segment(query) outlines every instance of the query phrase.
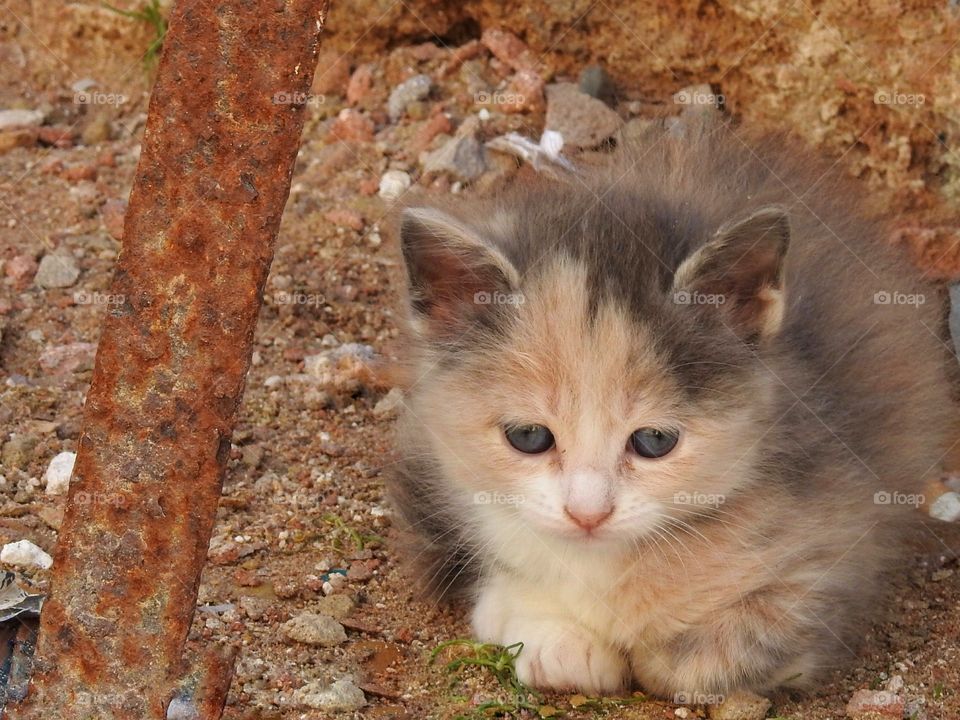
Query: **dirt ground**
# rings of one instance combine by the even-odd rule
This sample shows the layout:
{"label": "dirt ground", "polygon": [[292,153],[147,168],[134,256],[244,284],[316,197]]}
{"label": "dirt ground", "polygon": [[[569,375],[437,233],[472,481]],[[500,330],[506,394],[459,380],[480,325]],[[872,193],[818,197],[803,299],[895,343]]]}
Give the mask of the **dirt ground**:
{"label": "dirt ground", "polygon": [[[391,464],[392,390],[391,360],[398,327],[395,305],[396,255],[384,222],[391,203],[378,194],[386,170],[404,170],[425,193],[480,192],[536,171],[504,154],[488,153],[486,170],[471,181],[457,180],[457,171],[425,172],[421,153],[447,145],[469,117],[479,117],[476,134],[482,141],[514,131],[536,141],[544,127],[544,108],[535,104],[513,113],[483,100],[482,93],[502,89],[516,68],[475,40],[464,40],[460,50],[432,42],[399,46],[362,68],[328,57],[315,90],[259,322],[254,355],[191,637],[192,647],[215,642],[240,646],[240,660],[224,717],[233,720],[347,717],[413,719],[477,716],[484,701],[511,698],[491,673],[479,667],[447,672],[455,650],[430,663],[431,652],[445,641],[469,636],[464,608],[439,606],[423,598],[401,562],[382,481]],[[0,134],[0,545],[25,538],[52,552],[66,497],[45,493],[43,476],[51,459],[62,451],[75,451],[100,321],[115,302],[109,292],[113,263],[120,249],[123,205],[135,174],[147,97],[138,91],[121,102],[77,102],[77,76],[44,85],[6,72],[0,80],[0,107],[42,111],[42,126]],[[819,720],[842,717],[855,690],[893,685],[904,702],[903,718],[960,719],[960,528],[924,517],[915,547],[890,579],[892,602],[845,671],[807,697],[776,696],[768,717]],[[560,694],[538,700],[537,716],[671,718],[686,716],[673,705],[638,696],[625,703],[595,702]],[[333,613],[346,629],[346,638],[321,647],[291,640],[281,625],[304,612]],[[636,93],[621,85],[615,112],[637,127],[650,119],[680,113],[669,91]],[[303,690],[345,678],[364,690],[366,706],[341,713],[311,707]],[[899,165],[887,175],[903,182],[883,195],[892,210],[908,212],[922,230],[914,182],[930,170],[911,172]],[[429,96],[408,101],[398,121],[386,112],[391,89],[418,72],[433,78]],[[68,257],[78,273],[41,287],[37,265],[45,256]],[[22,569],[22,582],[43,591],[49,579],[43,570]],[[942,201],[926,203],[933,228],[946,222]],[[0,58],[15,58],[18,39],[0,43]],[[823,149],[843,163],[846,152],[833,140]],[[705,717],[704,709],[691,708],[687,717]]]}

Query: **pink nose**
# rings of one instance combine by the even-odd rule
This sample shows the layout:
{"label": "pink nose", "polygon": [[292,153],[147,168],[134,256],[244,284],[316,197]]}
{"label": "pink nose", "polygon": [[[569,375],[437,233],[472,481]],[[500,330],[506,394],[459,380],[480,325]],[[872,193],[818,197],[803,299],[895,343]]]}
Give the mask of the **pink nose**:
{"label": "pink nose", "polygon": [[613,507],[599,511],[590,512],[582,511],[573,511],[568,507],[564,508],[565,513],[577,526],[586,531],[590,531],[602,524],[613,512]]}

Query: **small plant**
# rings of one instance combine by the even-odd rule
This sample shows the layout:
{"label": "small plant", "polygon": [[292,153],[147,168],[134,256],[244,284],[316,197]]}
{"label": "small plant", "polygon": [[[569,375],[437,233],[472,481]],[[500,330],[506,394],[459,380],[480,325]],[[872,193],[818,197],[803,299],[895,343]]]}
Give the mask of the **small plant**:
{"label": "small plant", "polygon": [[[454,674],[467,667],[478,667],[486,669],[508,693],[507,698],[487,701],[477,706],[471,715],[461,715],[456,720],[469,720],[473,718],[503,717],[517,718],[525,711],[540,717],[551,717],[553,708],[542,705],[542,696],[536,691],[521,682],[516,673],[515,661],[523,646],[522,642],[507,646],[476,642],[468,639],[455,639],[443,643],[433,650],[429,659],[432,665],[441,653],[452,647],[466,648],[467,652],[463,653],[447,663],[445,667],[449,673]],[[546,708],[547,715],[542,714]]]}
{"label": "small plant", "polygon": [[154,29],[154,37],[143,56],[144,65],[148,68],[153,67],[157,60],[168,29],[168,23],[161,7],[160,0],[147,0],[139,10],[124,10],[104,2],[100,3],[106,8],[125,17],[146,23]]}
{"label": "small plant", "polygon": [[332,546],[339,551],[344,550],[345,538],[354,545],[357,551],[361,551],[370,546],[382,544],[384,539],[374,533],[364,533],[350,526],[340,517],[331,513],[323,516],[323,520],[334,527]]}

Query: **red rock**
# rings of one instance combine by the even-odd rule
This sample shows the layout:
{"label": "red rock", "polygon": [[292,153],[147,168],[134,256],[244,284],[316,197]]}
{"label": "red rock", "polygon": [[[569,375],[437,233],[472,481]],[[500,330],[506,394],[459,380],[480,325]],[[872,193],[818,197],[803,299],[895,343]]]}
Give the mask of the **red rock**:
{"label": "red rock", "polygon": [[358,111],[347,108],[341,111],[331,127],[327,137],[328,141],[339,140],[359,142],[369,142],[373,140],[375,129],[373,122],[368,118]]}
{"label": "red rock", "polygon": [[116,157],[114,151],[110,150],[105,150],[97,156],[96,162],[99,167],[116,167]]}
{"label": "red rock", "polygon": [[74,136],[73,129],[69,127],[59,126],[47,126],[38,128],[38,139],[40,143],[66,149],[74,146]]}
{"label": "red rock", "polygon": [[367,196],[371,196],[377,193],[379,189],[379,179],[375,177],[367,178],[360,182],[358,188],[358,192],[362,195]]}
{"label": "red rock", "polygon": [[436,58],[442,54],[443,50],[432,42],[425,42],[411,48],[410,53],[415,60],[425,62]]}
{"label": "red rock", "polygon": [[876,691],[863,689],[856,691],[846,706],[846,713],[848,717],[869,719],[880,718],[894,718],[902,720],[904,714],[905,704],[903,698],[887,691]]}
{"label": "red rock", "polygon": [[511,32],[495,28],[489,28],[482,33],[481,41],[491,52],[496,58],[515,70],[539,73],[541,66],[539,62],[523,41]]}
{"label": "red rock", "polygon": [[97,180],[98,170],[95,164],[74,164],[66,167],[59,175],[68,182],[75,183],[86,180],[93,181]]}
{"label": "red rock", "polygon": [[324,51],[318,57],[317,67],[310,93],[317,96],[336,95],[344,96],[351,78],[349,57],[336,51]]}
{"label": "red rock", "polygon": [[448,76],[460,68],[465,61],[476,57],[483,51],[484,45],[478,40],[474,39],[455,49],[443,70],[443,75]]}
{"label": "red rock", "polygon": [[337,226],[344,227],[357,231],[363,230],[364,226],[364,220],[361,214],[355,211],[346,209],[335,209],[325,213],[325,218]]}
{"label": "red rock", "polygon": [[37,271],[39,266],[35,258],[31,255],[22,254],[14,257],[6,263],[4,271],[7,277],[11,278],[19,286],[24,286],[30,282]]}
{"label": "red rock", "polygon": [[440,112],[435,114],[422,123],[416,132],[411,143],[411,153],[418,155],[428,148],[433,139],[438,135],[444,133],[450,133],[452,130],[452,126],[448,117],[444,113]]}
{"label": "red rock", "polygon": [[497,105],[504,113],[540,112],[545,108],[544,87],[544,81],[537,73],[525,70],[520,70],[512,77],[502,95],[502,101]]}
{"label": "red rock", "polygon": [[64,170],[64,164],[60,159],[54,158],[49,158],[40,164],[38,169],[43,174],[54,175],[58,175]]}
{"label": "red rock", "polygon": [[127,208],[127,201],[120,199],[111,199],[106,201],[100,209],[101,219],[105,228],[110,236],[114,239],[120,241],[123,235],[125,213]]}
{"label": "red rock", "polygon": [[350,78],[347,87],[346,100],[349,105],[359,105],[369,94],[373,84],[373,66],[369,64],[364,64],[357,67]]}

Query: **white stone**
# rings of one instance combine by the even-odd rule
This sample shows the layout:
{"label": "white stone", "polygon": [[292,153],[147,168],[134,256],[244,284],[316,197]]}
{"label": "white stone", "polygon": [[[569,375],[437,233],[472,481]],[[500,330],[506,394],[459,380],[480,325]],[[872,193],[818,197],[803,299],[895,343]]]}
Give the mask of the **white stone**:
{"label": "white stone", "polygon": [[36,110],[12,109],[0,111],[0,130],[4,130],[21,127],[36,127],[42,125],[44,118],[44,113]]}
{"label": "white stone", "polygon": [[406,172],[399,170],[388,170],[381,178],[379,188],[379,195],[382,199],[389,200],[394,200],[402,195],[411,186],[412,182],[410,177]]}
{"label": "white stone", "polygon": [[326,687],[317,680],[307,684],[295,691],[294,698],[298,705],[316,709],[337,710],[357,710],[365,706],[367,702],[363,691],[348,679],[341,679]]}
{"label": "white stone", "polygon": [[0,562],[8,564],[30,567],[39,567],[43,569],[49,569],[53,563],[52,557],[36,545],[28,540],[21,540],[16,542],[6,544],[0,551]]}
{"label": "white stone", "polygon": [[44,479],[45,491],[47,495],[61,495],[67,493],[76,458],[76,453],[72,452],[61,452],[53,458],[44,474]]}
{"label": "white stone", "polygon": [[943,494],[931,504],[929,511],[931,517],[947,522],[955,522],[960,520],[960,493],[952,491]]}

